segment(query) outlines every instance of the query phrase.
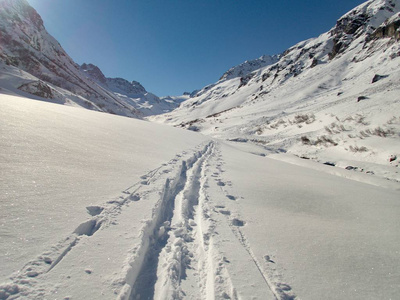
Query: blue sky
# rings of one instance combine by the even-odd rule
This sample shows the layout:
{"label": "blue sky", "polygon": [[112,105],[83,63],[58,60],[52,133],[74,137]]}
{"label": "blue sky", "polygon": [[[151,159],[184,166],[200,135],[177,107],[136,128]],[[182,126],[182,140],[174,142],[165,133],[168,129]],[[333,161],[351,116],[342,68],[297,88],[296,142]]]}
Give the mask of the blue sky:
{"label": "blue sky", "polygon": [[43,18],[46,29],[57,39],[71,57],[79,64],[84,62],[96,64],[107,77],[120,77],[141,82],[145,88],[159,96],[175,95],[201,88],[216,81],[229,68],[245,61],[257,58],[264,54],[278,54],[300,41],[317,36],[333,27],[338,18],[352,8],[364,2],[360,0],[305,0],[301,1],[233,0],[61,0],[28,0]]}

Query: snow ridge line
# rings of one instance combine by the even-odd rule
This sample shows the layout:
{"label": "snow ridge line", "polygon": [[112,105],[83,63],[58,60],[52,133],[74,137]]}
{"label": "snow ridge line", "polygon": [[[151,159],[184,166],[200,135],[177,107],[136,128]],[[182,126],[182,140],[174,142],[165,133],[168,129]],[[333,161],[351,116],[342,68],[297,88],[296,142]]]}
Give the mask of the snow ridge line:
{"label": "snow ridge line", "polygon": [[167,178],[163,187],[163,191],[160,194],[160,198],[153,209],[152,218],[148,220],[141,230],[140,236],[141,241],[140,246],[135,247],[132,251],[134,253],[129,259],[129,265],[126,270],[125,283],[119,294],[118,299],[153,298],[154,294],[157,276],[158,258],[159,254],[166,244],[168,237],[167,232],[171,229],[170,224],[173,217],[177,195],[183,190],[188,176],[188,172],[197,161],[201,160],[204,156],[213,146],[213,142],[210,142],[201,150],[194,153],[190,158],[183,160],[181,165],[176,173],[175,177]]}

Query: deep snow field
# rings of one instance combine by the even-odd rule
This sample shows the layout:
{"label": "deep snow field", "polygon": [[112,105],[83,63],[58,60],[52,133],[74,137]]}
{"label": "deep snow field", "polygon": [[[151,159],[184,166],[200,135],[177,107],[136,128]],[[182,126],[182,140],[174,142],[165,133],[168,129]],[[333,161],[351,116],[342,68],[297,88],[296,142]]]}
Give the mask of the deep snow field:
{"label": "deep snow field", "polygon": [[396,299],[400,292],[400,195],[398,183],[360,172],[353,172],[294,157],[279,159],[282,154],[265,157],[259,146],[248,143],[226,142],[189,131],[137,120],[3,94],[0,98],[0,190],[0,281],[0,299],[306,299]]}

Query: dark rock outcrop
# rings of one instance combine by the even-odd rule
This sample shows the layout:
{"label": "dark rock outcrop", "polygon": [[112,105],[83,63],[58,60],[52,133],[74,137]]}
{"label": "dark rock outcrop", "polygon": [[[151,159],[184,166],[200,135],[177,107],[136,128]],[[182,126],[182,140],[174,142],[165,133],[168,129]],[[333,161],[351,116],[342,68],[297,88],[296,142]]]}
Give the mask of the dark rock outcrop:
{"label": "dark rock outcrop", "polygon": [[53,99],[54,97],[52,90],[48,85],[41,81],[34,81],[20,86],[19,89],[28,93],[47,99]]}
{"label": "dark rock outcrop", "polygon": [[397,39],[395,40],[400,40],[400,13],[398,13],[383,24],[375,30],[375,31],[371,36],[372,39],[376,39],[383,38],[387,37]]}

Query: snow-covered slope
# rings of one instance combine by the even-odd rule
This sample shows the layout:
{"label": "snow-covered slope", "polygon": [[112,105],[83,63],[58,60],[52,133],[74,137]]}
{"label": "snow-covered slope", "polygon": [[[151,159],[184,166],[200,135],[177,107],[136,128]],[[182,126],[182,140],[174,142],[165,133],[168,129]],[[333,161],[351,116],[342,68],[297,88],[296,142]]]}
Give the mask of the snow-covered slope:
{"label": "snow-covered slope", "polygon": [[284,52],[277,63],[259,69],[240,77],[223,79],[203,89],[173,112],[149,119],[201,132],[208,135],[233,141],[258,144],[265,155],[274,152],[287,152],[306,159],[311,159],[355,171],[360,171],[396,181],[400,181],[398,170],[400,155],[400,116],[398,112],[400,103],[400,62],[399,21],[400,0],[376,0],[364,3],[343,16],[330,31],[319,36],[299,43]]}
{"label": "snow-covered slope", "polygon": [[115,96],[124,102],[136,108],[143,116],[155,115],[171,111],[179,106],[179,101],[165,101],[164,98],[160,98],[153,94],[146,91],[146,90],[139,82],[135,81],[130,82],[122,78],[106,78],[100,69],[96,65],[83,63],[80,68],[88,78],[90,78],[107,90],[112,92]]}
{"label": "snow-covered slope", "polygon": [[[385,188],[357,182],[329,173],[330,166],[296,166],[260,156],[255,145],[250,145],[246,151],[192,132],[152,123],[12,96],[0,95],[0,191],[0,299],[258,299],[262,300],[307,299],[395,299],[400,292],[399,219],[399,192],[394,184]],[[360,181],[370,177],[366,174],[358,174]],[[372,178],[374,185],[380,185],[379,178]]]}
{"label": "snow-covered slope", "polygon": [[[396,299],[400,293],[400,202],[398,175],[400,118],[399,112],[400,52],[398,37],[399,1],[368,1],[344,16],[330,32],[292,47],[275,64],[258,69],[241,77],[225,79],[205,88],[194,97],[186,96],[163,98],[174,102],[186,99],[176,111],[154,119],[205,133],[209,136],[153,123],[13,96],[15,86],[23,86],[19,93],[42,100],[50,94],[80,106],[89,100],[44,81],[14,66],[0,63],[0,300],[27,299],[248,299],[277,300]],[[113,95],[143,90],[138,84],[116,79]],[[103,89],[107,79],[99,73],[96,79],[86,78]]]}
{"label": "snow-covered slope", "polygon": [[238,77],[242,77],[256,70],[266,66],[271,65],[275,63],[279,60],[279,55],[270,56],[268,55],[264,55],[259,58],[254,60],[246,61],[242,63],[237,66],[233,67],[226,72],[221,76],[220,80],[226,80]]}

